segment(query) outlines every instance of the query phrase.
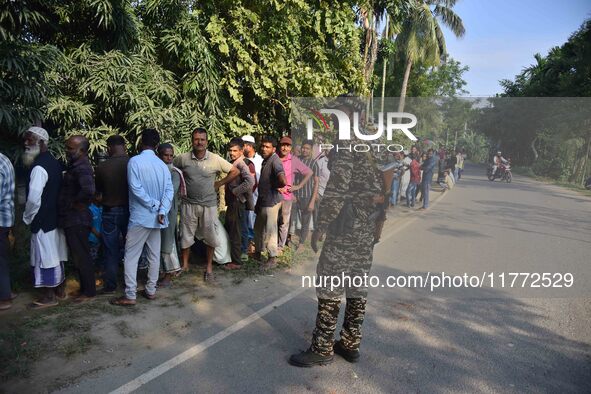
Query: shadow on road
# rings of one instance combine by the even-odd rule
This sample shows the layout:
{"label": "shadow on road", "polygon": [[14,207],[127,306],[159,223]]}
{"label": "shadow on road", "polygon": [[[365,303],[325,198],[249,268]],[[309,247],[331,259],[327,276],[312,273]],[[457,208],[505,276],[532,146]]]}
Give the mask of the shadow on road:
{"label": "shadow on road", "polygon": [[[547,324],[548,317],[538,312],[540,307],[528,304],[527,300],[504,298],[494,289],[480,293],[482,299],[426,297],[424,292],[407,291],[403,299],[395,296],[391,289],[371,289],[362,347],[363,361],[352,366],[339,358],[336,364],[311,370],[296,370],[302,385],[308,390],[338,392],[344,388],[350,392],[362,391],[389,392],[534,392],[539,393],[562,392],[589,392],[591,388],[591,345],[556,334]],[[297,335],[299,348],[304,349],[308,344],[310,331],[314,320],[293,317],[275,326],[275,330],[282,332],[283,346],[288,347],[294,342],[293,334]],[[283,386],[280,381],[293,381],[293,367],[278,365],[267,391],[282,392],[291,389],[300,390],[302,386]],[[426,273],[388,270],[387,275],[409,275]],[[308,312],[314,316],[314,304],[308,301]],[[268,323],[278,324],[276,315]],[[256,378],[255,370],[248,378]],[[547,300],[560,303],[565,300]]]}

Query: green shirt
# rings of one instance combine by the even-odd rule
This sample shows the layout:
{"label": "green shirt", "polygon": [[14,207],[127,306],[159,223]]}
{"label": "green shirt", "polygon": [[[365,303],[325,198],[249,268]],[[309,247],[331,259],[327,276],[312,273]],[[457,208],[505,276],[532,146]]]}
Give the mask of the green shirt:
{"label": "green shirt", "polygon": [[192,151],[178,156],[174,160],[174,166],[180,169],[183,173],[186,185],[187,194],[183,201],[208,207],[217,206],[217,195],[214,187],[214,183],[218,174],[223,173],[229,173],[233,165],[218,155],[214,153],[207,151],[203,159],[197,159]]}

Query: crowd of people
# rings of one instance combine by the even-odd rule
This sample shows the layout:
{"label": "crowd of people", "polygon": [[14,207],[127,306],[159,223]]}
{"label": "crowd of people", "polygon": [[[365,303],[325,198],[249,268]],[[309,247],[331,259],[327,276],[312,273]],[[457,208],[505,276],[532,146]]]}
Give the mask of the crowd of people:
{"label": "crowd of people", "polygon": [[437,151],[430,149],[422,153],[417,146],[413,146],[410,151],[405,150],[393,153],[393,160],[388,166],[393,169],[390,198],[390,206],[397,206],[403,199],[407,208],[414,208],[417,200],[423,203],[421,210],[429,208],[429,193],[434,173],[437,168],[437,184],[442,187],[444,191],[451,189],[460,178],[463,172],[466,155],[464,149],[452,151],[442,148]]}
{"label": "crowd of people", "polygon": [[[135,305],[138,292],[138,268],[147,267],[147,280],[139,295],[150,300],[155,299],[157,288],[171,287],[175,277],[190,270],[190,258],[195,242],[199,241],[205,253],[204,282],[214,282],[214,262],[228,270],[238,270],[251,258],[259,262],[261,271],[274,268],[285,247],[300,251],[308,240],[311,228],[318,223],[318,211],[330,176],[329,151],[320,149],[313,141],[304,141],[297,146],[298,155],[292,153],[292,137],[263,136],[257,146],[254,136],[233,137],[227,145],[228,160],[208,149],[208,134],[204,128],[196,128],[191,135],[192,151],[179,154],[171,144],[161,143],[158,130],[143,129],[138,155],[129,158],[124,137],[115,134],[106,140],[108,158],[93,166],[89,157],[89,141],[83,135],[75,135],[65,141],[67,165],[63,165],[49,150],[49,133],[41,127],[31,127],[24,135],[23,163],[29,170],[23,221],[31,231],[30,260],[34,287],[40,290],[38,297],[29,307],[36,309],[50,307],[66,298],[64,262],[71,261],[81,288],[73,302],[80,303],[94,299],[99,294],[113,294],[122,289],[124,294],[110,300],[113,305]],[[414,207],[417,199],[423,202],[421,209],[429,208],[429,190],[436,167],[438,171],[437,182],[446,190],[461,178],[465,154],[459,150],[453,154],[444,150],[422,152],[414,145],[411,150],[395,153],[388,164],[393,171],[390,199],[392,207],[404,199],[408,208]],[[0,154],[0,309],[9,309],[15,294],[11,292],[8,264],[9,234],[14,222],[14,169],[7,157]],[[224,223],[220,220],[218,193],[222,187],[225,208]],[[124,275],[124,286],[119,290],[121,270]]]}

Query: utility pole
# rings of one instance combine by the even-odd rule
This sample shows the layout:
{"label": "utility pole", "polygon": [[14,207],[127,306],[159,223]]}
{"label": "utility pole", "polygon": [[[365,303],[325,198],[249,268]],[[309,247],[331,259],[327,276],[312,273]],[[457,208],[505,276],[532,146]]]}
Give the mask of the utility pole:
{"label": "utility pole", "polygon": [[[381,103],[380,112],[384,112],[385,89],[386,78],[387,64],[388,59],[387,56],[384,56],[383,61],[382,87],[381,96]],[[389,16],[386,12],[386,26],[384,32],[383,39],[388,39],[389,21]]]}

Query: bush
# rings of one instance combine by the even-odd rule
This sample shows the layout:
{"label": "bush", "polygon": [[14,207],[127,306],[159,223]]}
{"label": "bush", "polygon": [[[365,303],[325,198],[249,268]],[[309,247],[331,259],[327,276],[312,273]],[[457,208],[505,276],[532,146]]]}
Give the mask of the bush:
{"label": "bush", "polygon": [[556,158],[551,160],[545,159],[540,159],[533,163],[532,168],[533,172],[537,175],[551,178],[556,179],[560,178],[563,174],[563,164],[561,160]]}

